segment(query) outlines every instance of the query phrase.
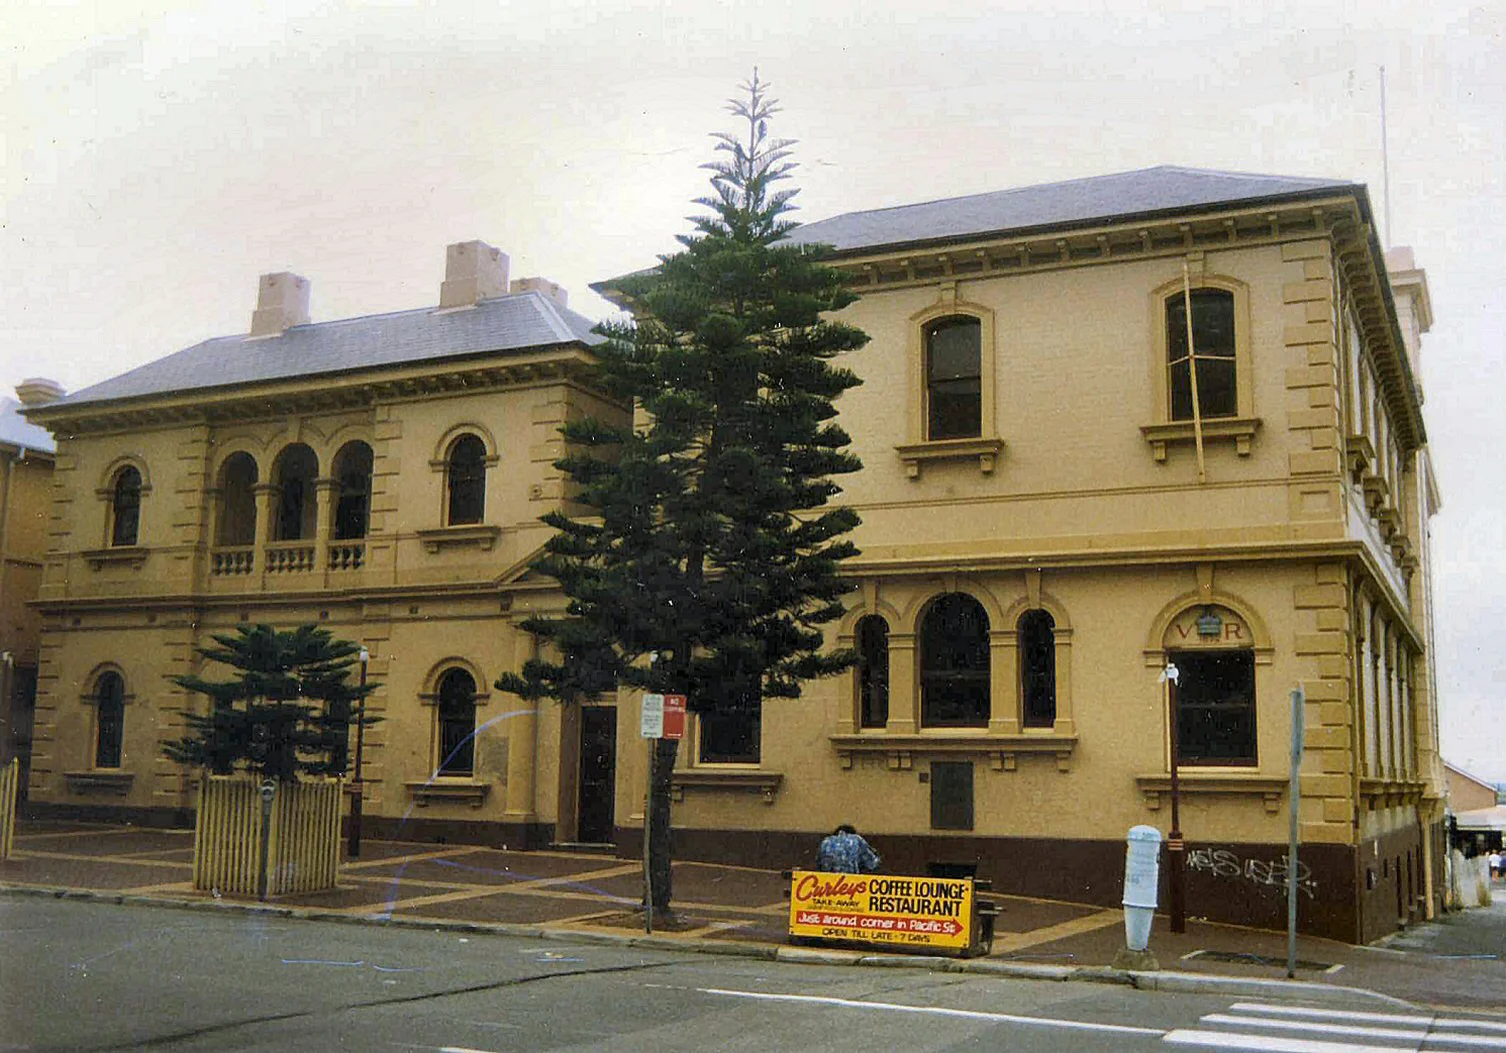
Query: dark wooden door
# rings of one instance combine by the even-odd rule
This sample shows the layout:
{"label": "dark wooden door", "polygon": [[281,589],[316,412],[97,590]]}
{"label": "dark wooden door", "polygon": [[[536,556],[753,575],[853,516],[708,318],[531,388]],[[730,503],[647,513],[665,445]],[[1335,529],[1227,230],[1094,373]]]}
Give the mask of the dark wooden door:
{"label": "dark wooden door", "polygon": [[614,838],[614,821],[616,709],[611,707],[589,706],[582,708],[580,726],[580,755],[577,838],[582,843],[611,843]]}

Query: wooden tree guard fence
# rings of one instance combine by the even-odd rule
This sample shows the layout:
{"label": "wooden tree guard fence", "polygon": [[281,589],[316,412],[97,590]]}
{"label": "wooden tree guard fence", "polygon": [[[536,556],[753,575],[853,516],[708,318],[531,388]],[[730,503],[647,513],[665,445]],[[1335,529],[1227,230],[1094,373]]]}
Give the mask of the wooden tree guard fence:
{"label": "wooden tree guard fence", "polygon": [[12,850],[20,792],[19,761],[13,758],[0,772],[0,860],[9,858]]}
{"label": "wooden tree guard fence", "polygon": [[[336,887],[340,847],[341,782],[334,779],[319,779],[278,784],[271,807],[266,886],[268,896],[319,891]],[[259,895],[263,807],[258,782],[242,776],[207,776],[202,783],[196,822],[193,881],[194,889],[246,896]]]}

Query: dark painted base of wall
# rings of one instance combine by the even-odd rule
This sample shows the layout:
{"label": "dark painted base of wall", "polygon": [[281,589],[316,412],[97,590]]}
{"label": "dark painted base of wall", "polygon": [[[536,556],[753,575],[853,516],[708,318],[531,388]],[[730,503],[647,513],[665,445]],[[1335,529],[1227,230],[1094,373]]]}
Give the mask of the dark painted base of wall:
{"label": "dark painted base of wall", "polygon": [[[1439,823],[1430,828],[1409,827],[1363,841],[1357,855],[1357,879],[1363,895],[1360,942],[1368,942],[1424,919],[1428,908],[1424,892],[1425,887],[1423,837],[1433,839],[1435,860],[1439,860],[1434,877],[1434,889],[1443,889],[1441,846],[1444,840],[1443,825]],[[1435,901],[1434,910],[1440,909],[1441,903]]]}
{"label": "dark painted base of wall", "polygon": [[[882,858],[882,870],[888,873],[970,875],[990,881],[995,892],[1118,908],[1122,902],[1125,849],[1124,842],[1059,839],[873,835],[869,839]],[[1286,846],[1266,844],[1202,844],[1189,841],[1186,872],[1186,901],[1188,917],[1276,930],[1286,929]],[[1360,941],[1361,892],[1355,888],[1356,850],[1350,846],[1314,845],[1300,847],[1298,926],[1303,933],[1352,943]],[[814,864],[821,834],[674,829],[675,859],[783,869]],[[627,858],[641,857],[641,834],[636,828],[617,828],[618,855]],[[1164,853],[1159,895],[1163,910],[1169,901]],[[1373,940],[1385,932],[1375,932],[1364,937]]]}
{"label": "dark painted base of wall", "polygon": [[[367,815],[362,820],[362,838],[437,844],[464,844],[523,851],[545,849],[554,841],[554,824],[537,823],[527,824],[420,818],[396,818]],[[343,823],[347,835],[349,821],[347,816]]]}
{"label": "dark painted base of wall", "polygon": [[157,828],[192,828],[195,820],[195,809],[149,808],[129,806],[39,802],[25,802],[20,805],[20,818],[33,821],[91,822],[135,825]]}
{"label": "dark painted base of wall", "polygon": [[[554,840],[554,824],[506,824],[491,822],[381,817],[366,814],[362,823],[362,838],[441,844],[453,843],[519,850],[536,850],[548,848]],[[32,821],[92,822],[162,828],[194,828],[196,810],[84,804],[32,802],[21,804],[20,818]],[[342,818],[342,838],[349,835],[349,815]]]}

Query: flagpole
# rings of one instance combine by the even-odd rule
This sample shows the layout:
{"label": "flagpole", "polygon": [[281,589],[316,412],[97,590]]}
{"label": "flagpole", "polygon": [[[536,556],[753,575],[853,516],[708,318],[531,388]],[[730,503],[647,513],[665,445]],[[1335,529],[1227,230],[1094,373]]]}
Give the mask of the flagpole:
{"label": "flagpole", "polygon": [[1206,482],[1206,472],[1200,404],[1196,366],[1197,361],[1194,340],[1189,266],[1185,257],[1183,261],[1184,295],[1184,308],[1192,407],[1192,418],[1198,470],[1198,479],[1200,484]]}

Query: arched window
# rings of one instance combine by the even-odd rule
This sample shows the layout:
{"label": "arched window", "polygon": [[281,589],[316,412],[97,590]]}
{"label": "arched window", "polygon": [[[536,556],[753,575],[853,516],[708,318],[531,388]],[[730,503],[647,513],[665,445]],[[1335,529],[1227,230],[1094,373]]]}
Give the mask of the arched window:
{"label": "arched window", "polygon": [[1210,287],[1191,290],[1193,349],[1188,349],[1187,296],[1179,291],[1165,300],[1169,407],[1170,421],[1193,420],[1192,365],[1196,363],[1199,414],[1201,418],[1232,417],[1239,413],[1237,380],[1235,295],[1229,291]]}
{"label": "arched window", "polygon": [[1022,722],[1025,727],[1053,727],[1056,719],[1055,620],[1046,610],[1036,609],[1024,612],[1018,623],[1018,641]]}
{"label": "arched window", "polygon": [[474,744],[476,701],[476,688],[474,678],[463,669],[452,668],[443,675],[438,689],[438,755],[437,774],[449,776],[469,776],[474,774]]}
{"label": "arched window", "polygon": [[333,522],[334,537],[338,540],[366,538],[369,524],[373,455],[371,448],[365,442],[355,441],[344,445],[334,459],[333,474],[340,487]]}
{"label": "arched window", "polygon": [[94,699],[96,708],[96,742],[94,768],[120,768],[122,759],[124,712],[124,686],[122,677],[116,672],[103,672],[95,683]]}
{"label": "arched window", "polygon": [[131,465],[121,469],[116,475],[111,502],[111,519],[110,546],[135,546],[138,540],[142,479],[140,471]]}
{"label": "arched window", "polygon": [[927,440],[978,437],[982,428],[981,322],[976,318],[965,316],[952,316],[930,323],[925,329],[925,363],[927,383],[926,400]]}
{"label": "arched window", "polygon": [[451,445],[446,461],[447,525],[479,524],[484,520],[486,480],[486,447],[480,438],[473,434],[464,434]]}
{"label": "arched window", "polygon": [[989,622],[986,613],[979,602],[966,594],[950,593],[936,599],[924,615],[921,626],[921,663],[922,719],[925,726],[987,726],[990,712]]}
{"label": "arched window", "polygon": [[233,547],[254,545],[257,515],[255,489],[259,476],[256,462],[250,454],[238,451],[227,459],[221,471],[220,490],[220,510],[217,541],[218,546]]}
{"label": "arched window", "polygon": [[881,616],[867,615],[858,621],[855,634],[860,711],[860,726],[866,728],[882,728],[887,725],[889,701],[889,679],[888,624]]}
{"label": "arched window", "polygon": [[318,473],[317,457],[308,446],[300,443],[288,446],[279,455],[274,467],[274,481],[278,494],[273,540],[284,541],[313,537],[317,512],[314,481]]}

